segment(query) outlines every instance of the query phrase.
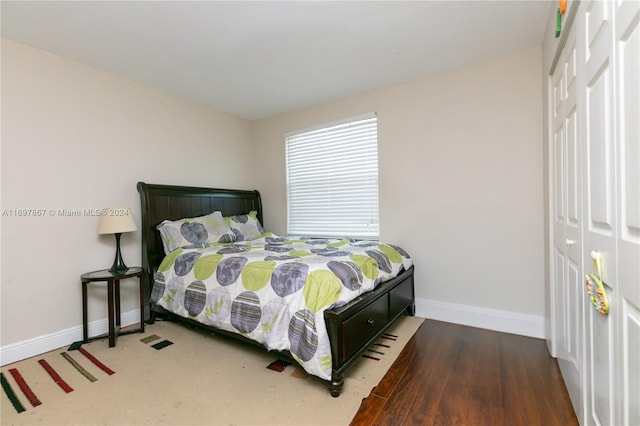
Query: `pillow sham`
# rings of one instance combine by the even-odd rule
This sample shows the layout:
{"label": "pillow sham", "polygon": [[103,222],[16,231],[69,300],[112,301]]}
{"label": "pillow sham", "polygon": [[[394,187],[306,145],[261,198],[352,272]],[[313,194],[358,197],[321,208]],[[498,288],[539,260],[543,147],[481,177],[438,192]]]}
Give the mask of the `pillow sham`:
{"label": "pillow sham", "polygon": [[253,210],[248,213],[248,214],[225,217],[226,222],[235,236],[235,241],[250,241],[258,238],[265,232],[257,217],[257,211]]}
{"label": "pillow sham", "polygon": [[166,220],[160,223],[156,228],[160,233],[166,255],[180,247],[204,247],[212,243],[225,243],[235,241],[235,236],[219,210],[207,215],[194,218],[186,218],[175,221]]}

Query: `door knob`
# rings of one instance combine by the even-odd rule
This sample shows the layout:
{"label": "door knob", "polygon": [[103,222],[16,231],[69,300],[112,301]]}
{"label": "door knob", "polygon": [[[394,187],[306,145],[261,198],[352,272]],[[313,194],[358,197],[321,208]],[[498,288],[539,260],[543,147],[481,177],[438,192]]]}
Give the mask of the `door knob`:
{"label": "door knob", "polygon": [[566,239],[566,244],[567,246],[571,246],[575,245],[576,241],[571,239]]}

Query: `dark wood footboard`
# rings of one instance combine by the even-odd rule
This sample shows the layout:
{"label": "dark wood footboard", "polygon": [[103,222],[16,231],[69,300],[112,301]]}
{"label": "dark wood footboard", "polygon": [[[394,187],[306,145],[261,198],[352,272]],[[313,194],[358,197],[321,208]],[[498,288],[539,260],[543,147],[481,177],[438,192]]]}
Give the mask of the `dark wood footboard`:
{"label": "dark wood footboard", "polygon": [[415,314],[414,266],[405,271],[395,278],[379,285],[375,290],[364,294],[342,307],[325,311],[325,321],[331,345],[332,357],[332,378],[329,385],[330,394],[335,397],[339,396],[344,382],[343,378],[345,372],[378,338],[398,317],[404,313],[411,315]]}

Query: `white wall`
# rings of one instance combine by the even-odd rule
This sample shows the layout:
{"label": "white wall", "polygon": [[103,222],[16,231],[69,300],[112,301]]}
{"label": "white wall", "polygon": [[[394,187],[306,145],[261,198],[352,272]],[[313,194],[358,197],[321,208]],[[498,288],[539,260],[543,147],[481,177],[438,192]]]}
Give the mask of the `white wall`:
{"label": "white wall", "polygon": [[[115,253],[114,236],[97,236],[97,217],[64,217],[48,214],[49,209],[98,209],[109,206],[130,206],[140,227],[140,204],[136,186],[137,181],[251,189],[253,180],[248,167],[237,168],[251,160],[250,123],[203,106],[29,47],[2,39],[2,209],[33,208],[47,210],[45,217],[2,217],[1,336],[2,347],[71,328],[78,339],[82,319],[80,275],[85,272],[110,267]],[[90,292],[89,322],[107,318],[104,285],[96,284]],[[131,266],[140,264],[140,231],[122,236],[124,261]],[[123,312],[134,310],[137,304],[136,281],[123,281]]]}
{"label": "white wall", "polygon": [[542,337],[544,312],[542,107],[541,48],[533,48],[508,57],[256,122],[253,127],[258,185],[265,201],[266,226],[277,233],[286,234],[286,205],[284,133],[311,126],[373,111],[378,113],[379,133],[380,209],[381,239],[404,246],[413,257],[416,267],[416,293],[428,317],[445,305],[449,311],[442,319],[462,321],[467,308],[506,319],[514,318],[534,323],[535,332],[525,333]]}

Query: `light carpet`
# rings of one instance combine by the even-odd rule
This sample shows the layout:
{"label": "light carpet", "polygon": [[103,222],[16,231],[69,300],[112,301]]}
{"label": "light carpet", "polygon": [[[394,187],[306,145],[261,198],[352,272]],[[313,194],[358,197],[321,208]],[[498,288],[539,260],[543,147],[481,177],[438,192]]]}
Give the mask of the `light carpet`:
{"label": "light carpet", "polygon": [[[25,411],[18,413],[6,393],[2,392],[0,424],[83,425],[200,425],[348,425],[363,400],[379,382],[410,338],[422,323],[422,318],[403,316],[387,330],[387,334],[397,336],[397,340],[382,337],[366,357],[362,357],[347,371],[342,394],[337,398],[330,397],[326,382],[307,374],[295,364],[287,366],[281,373],[267,368],[279,355],[253,346],[170,322],[159,321],[147,327],[144,334],[135,333],[119,337],[115,348],[109,348],[106,340],[94,341],[81,347],[115,373],[109,375],[78,351],[68,351],[64,348],[3,367],[2,372]],[[41,404],[34,408],[11,373],[11,369],[17,370]],[[45,361],[73,391],[65,392],[63,384],[57,384],[43,366],[41,360]],[[91,381],[79,372],[61,353],[67,354],[97,380]],[[151,346],[165,340],[173,343],[157,351]],[[156,340],[144,343],[143,338],[158,335]]]}

